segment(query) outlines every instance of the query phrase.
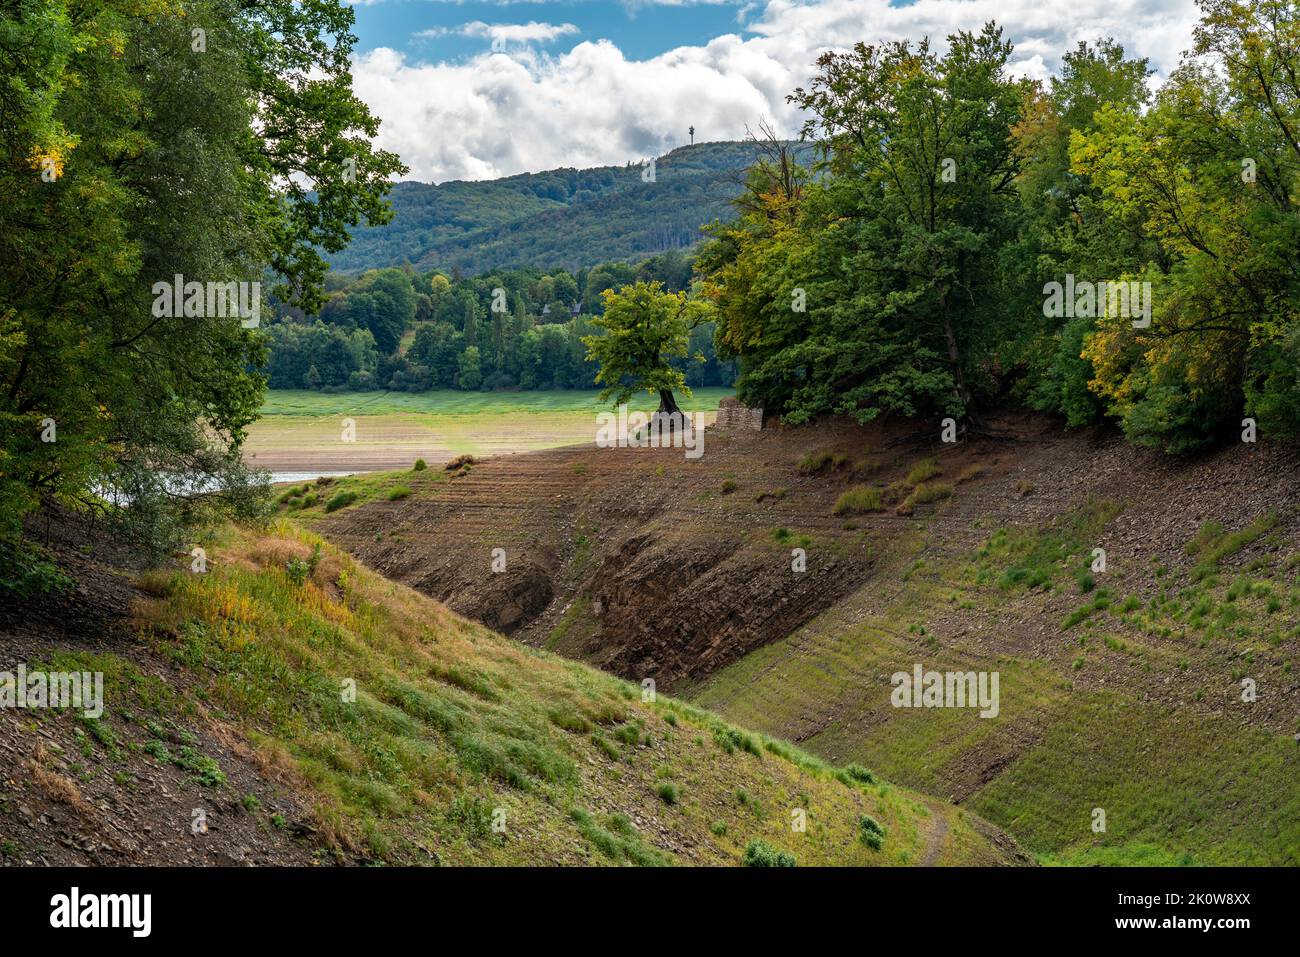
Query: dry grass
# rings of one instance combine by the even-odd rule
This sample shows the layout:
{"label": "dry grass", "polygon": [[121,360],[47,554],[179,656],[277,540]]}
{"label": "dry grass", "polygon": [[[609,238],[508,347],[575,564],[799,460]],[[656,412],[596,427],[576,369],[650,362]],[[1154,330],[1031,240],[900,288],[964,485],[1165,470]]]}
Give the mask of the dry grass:
{"label": "dry grass", "polygon": [[38,743],[34,756],[27,762],[33,780],[48,797],[71,808],[86,819],[93,819],[95,815],[94,809],[82,795],[74,781],[53,767],[57,759],[47,751],[43,745]]}

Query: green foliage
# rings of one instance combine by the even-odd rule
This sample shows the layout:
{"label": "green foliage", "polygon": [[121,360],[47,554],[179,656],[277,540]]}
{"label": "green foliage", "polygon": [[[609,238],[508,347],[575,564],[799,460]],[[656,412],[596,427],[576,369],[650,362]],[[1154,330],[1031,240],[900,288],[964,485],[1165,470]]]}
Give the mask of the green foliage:
{"label": "green foliage", "polygon": [[[1135,442],[1181,454],[1238,438],[1250,416],[1264,436],[1300,434],[1300,282],[1292,265],[1300,242],[1300,85],[1294,63],[1300,12],[1284,0],[1206,0],[1187,62],[1151,97],[1147,60],[1129,58],[1114,40],[1077,44],[1047,86],[1012,80],[1005,69],[1012,50],[992,23],[978,33],[956,33],[942,56],[925,39],[825,54],[810,85],[789,97],[808,117],[804,130],[821,159],[810,172],[773,139],[751,171],[736,223],[711,227],[712,240],[698,255],[703,294],[716,307],[718,353],[741,360],[738,394],[797,423],[825,413],[849,414],[864,422],[886,414],[979,417],[980,400],[1009,391],[1033,408],[1062,414],[1070,427],[1110,418]],[[1126,311],[1092,295],[1095,283],[1137,283],[1143,302]]]}
{"label": "green foliage", "polygon": [[452,800],[447,812],[447,821],[459,828],[470,841],[481,841],[489,838],[492,832],[492,808],[490,803],[476,796],[457,794]]}
{"label": "green foliage", "polygon": [[742,862],[743,866],[750,867],[796,867],[795,858],[790,854],[776,849],[759,839],[755,839],[750,841],[746,848]]}
{"label": "green foliage", "polygon": [[1143,114],[1106,104],[1097,114],[1095,131],[1071,141],[1071,168],[1099,185],[1101,211],[1117,235],[1136,224],[1157,249],[1124,270],[1152,282],[1154,304],[1150,328],[1136,328],[1122,316],[1098,318],[1081,351],[1095,371],[1091,385],[1132,440],[1178,453],[1237,438],[1243,416],[1254,416],[1264,434],[1291,435],[1300,430],[1296,385],[1299,285],[1289,263],[1300,239],[1300,147],[1295,138],[1300,81],[1293,66],[1300,16],[1294,5],[1274,0],[1206,0],[1192,53]]}
{"label": "green foliage", "polygon": [[342,491],[337,493],[328,500],[324,507],[324,511],[329,513],[345,507],[353,503],[358,497],[356,492],[350,491]]}
{"label": "green foliage", "polygon": [[868,769],[857,764],[849,764],[843,770],[846,776],[850,779],[857,782],[870,785],[876,783],[876,779],[873,773]]}
{"label": "green foliage", "polygon": [[[593,318],[603,311],[603,292],[633,282],[664,282],[669,292],[688,288],[693,261],[673,250],[637,265],[610,262],[590,270],[502,269],[472,277],[399,269],[373,269],[354,278],[330,277],[331,295],[318,321],[303,316],[299,309],[279,305],[268,330],[269,356],[265,369],[271,389],[308,389],[326,391],[387,389],[415,393],[432,389],[489,390],[591,389],[599,365],[586,357],[584,338],[593,333]],[[688,353],[668,359],[690,386],[732,385],[736,364],[717,358],[712,322],[699,322],[689,330]]]}
{"label": "green foliage", "polygon": [[862,842],[878,852],[882,847],[886,834],[884,827],[874,818],[868,815],[860,815],[859,820],[859,835]]}
{"label": "green foliage", "polygon": [[795,90],[790,99],[809,116],[803,132],[824,158],[815,178],[789,166],[791,158],[773,144],[772,160],[753,169],[741,205],[746,212],[734,226],[713,228],[714,242],[701,251],[697,266],[705,276],[704,292],[717,306],[719,351],[741,357],[740,397],[780,411],[795,424],[824,413],[848,413],[864,423],[885,414],[914,415],[939,412],[960,417],[973,410],[984,367],[1000,339],[1018,334],[1002,303],[999,252],[1016,235],[1018,211],[1013,183],[1018,167],[1008,132],[1017,117],[1026,86],[1004,75],[1010,47],[992,25],[980,33],[952,35],[948,52],[940,57],[928,44],[890,43],[823,55],[810,88]]}
{"label": "green foliage", "polygon": [[[5,197],[4,253],[0,257],[0,509],[9,538],[22,514],[51,499],[99,508],[98,493],[119,492],[132,508],[103,510],[121,537],[158,556],[177,547],[217,514],[257,515],[257,483],[240,464],[240,445],[262,397],[263,334],[224,310],[212,316],[186,290],[185,315],[170,315],[171,283],[246,283],[252,308],[252,283],[267,282],[282,301],[310,310],[321,302],[324,266],[320,251],[341,249],[353,224],[385,221],[388,178],[405,170],[394,156],[370,147],[379,125],[351,90],[352,10],[335,0],[268,0],[238,5],[219,0],[187,2],[183,17],[167,4],[19,0],[0,22],[5,123],[0,124],[0,191]],[[191,23],[203,23],[207,49],[199,56],[192,50]],[[344,161],[355,166],[356,177],[338,175]]]}
{"label": "green foliage", "polygon": [[8,592],[25,597],[32,597],[37,595],[71,591],[75,586],[75,582],[59,568],[41,547],[28,541],[0,539],[0,593]]}
{"label": "green foliage", "polygon": [[301,587],[313,574],[321,559],[321,545],[315,544],[309,557],[305,560],[296,558],[289,560],[286,564],[286,573],[292,582]]}
{"label": "green foliage", "polygon": [[600,363],[595,382],[603,384],[599,401],[606,402],[613,396],[615,405],[626,404],[636,392],[643,391],[661,396],[661,410],[671,412],[677,409],[672,393],[678,390],[691,394],[683,372],[671,364],[671,359],[687,357],[691,327],[699,318],[698,303],[689,302],[685,293],[664,292],[660,282],[639,282],[616,291],[606,290],[602,297],[605,312],[591,323],[601,332],[583,338],[589,360]]}

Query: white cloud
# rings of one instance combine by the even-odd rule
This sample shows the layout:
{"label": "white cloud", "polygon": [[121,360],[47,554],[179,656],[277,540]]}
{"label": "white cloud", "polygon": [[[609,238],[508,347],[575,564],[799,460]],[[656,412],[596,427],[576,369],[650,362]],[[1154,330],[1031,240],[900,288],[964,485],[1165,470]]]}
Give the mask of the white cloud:
{"label": "white cloud", "polygon": [[[568,52],[550,57],[524,45],[455,63],[421,63],[384,47],[360,56],[355,65],[356,91],[383,120],[379,144],[402,155],[413,177],[427,181],[486,178],[557,167],[617,164],[658,154],[686,141],[686,127],[696,126],[696,141],[740,138],[765,117],[787,134],[797,131],[800,119],[784,98],[795,87],[807,83],[817,56],[827,48],[843,49],[852,43],[930,36],[938,43],[957,29],[974,30],[994,18],[1017,47],[1012,62],[1013,73],[1042,79],[1058,68],[1061,54],[1080,40],[1114,35],[1131,55],[1147,56],[1161,73],[1168,73],[1189,43],[1197,15],[1193,0],[942,0],[923,0],[898,8],[883,0],[770,0],[742,35],[722,35],[701,46],[682,46],[646,60],[629,60],[609,41],[581,42]],[[544,29],[568,30],[571,25],[512,24],[514,42],[548,39]],[[490,38],[492,25],[476,22],[474,28]]]}
{"label": "white cloud", "polygon": [[491,24],[481,21],[472,21],[456,27],[437,27],[420,31],[414,36],[434,38],[455,34],[460,36],[484,38],[491,41],[494,50],[499,50],[507,44],[524,44],[532,42],[550,42],[560,37],[581,32],[575,25],[568,23],[558,25],[534,21],[524,24]]}

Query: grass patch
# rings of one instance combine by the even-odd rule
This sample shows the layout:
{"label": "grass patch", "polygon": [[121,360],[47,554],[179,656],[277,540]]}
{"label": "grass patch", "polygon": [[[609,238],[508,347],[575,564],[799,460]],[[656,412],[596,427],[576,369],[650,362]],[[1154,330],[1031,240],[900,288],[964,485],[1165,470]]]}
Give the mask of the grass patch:
{"label": "grass patch", "polygon": [[1005,567],[996,584],[1003,590],[1032,589],[1052,585],[1055,578],[1070,564],[1089,554],[1099,533],[1121,510],[1119,504],[1106,500],[1094,500],[1069,515],[1057,517],[1041,528],[1010,527],[998,529],[975,557],[981,573],[979,579],[984,580],[992,569],[1009,561],[1014,562]]}
{"label": "grass patch", "polygon": [[848,465],[850,461],[849,456],[828,450],[819,450],[805,456],[798,461],[796,467],[799,472],[806,475],[816,474],[829,470],[838,470]]}
{"label": "grass patch", "polygon": [[340,491],[331,497],[325,504],[324,509],[325,513],[331,513],[354,503],[357,499],[357,493],[350,491]]}
{"label": "grass patch", "polygon": [[917,486],[943,473],[936,458],[928,458],[918,461],[913,465],[905,479],[906,483],[912,486]]}
{"label": "grass patch", "polygon": [[1270,511],[1258,517],[1242,530],[1228,534],[1220,523],[1208,522],[1201,526],[1196,535],[1185,547],[1187,554],[1197,560],[1192,572],[1193,581],[1202,581],[1213,574],[1222,560],[1236,554],[1276,526],[1279,519],[1277,511]]}
{"label": "grass patch", "polygon": [[842,494],[836,502],[833,511],[834,515],[859,514],[884,511],[885,505],[881,490],[875,487],[860,485],[852,488]]}

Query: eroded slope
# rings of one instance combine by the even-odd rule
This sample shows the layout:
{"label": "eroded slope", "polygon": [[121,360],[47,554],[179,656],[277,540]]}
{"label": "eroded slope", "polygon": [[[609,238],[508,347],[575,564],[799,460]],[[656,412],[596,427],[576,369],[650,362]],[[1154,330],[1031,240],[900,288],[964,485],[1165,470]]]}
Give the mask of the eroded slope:
{"label": "eroded slope", "polygon": [[[1300,681],[1293,670],[1300,633],[1300,475],[1294,446],[1242,444],[1196,460],[1170,458],[1099,433],[1068,434],[1046,419],[994,416],[990,435],[949,446],[911,426],[859,428],[843,424],[709,437],[703,459],[688,462],[679,451],[573,449],[483,463],[456,478],[438,477],[403,501],[363,503],[323,518],[299,512],[367,562],[523,639],[600,665],[637,682],[649,678],[743,723],[790,738],[835,763],[869,756],[897,779],[972,806],[1021,837],[1045,859],[1087,862],[1300,863]],[[920,663],[927,669],[999,672],[1002,711],[990,720],[966,710],[894,708],[890,676]],[[507,571],[491,571],[492,548],[505,548]],[[807,572],[791,567],[796,547],[805,551]],[[1092,829],[1096,808],[1106,812],[1106,831]],[[1106,551],[1106,570],[1092,571],[1098,547]]]}

